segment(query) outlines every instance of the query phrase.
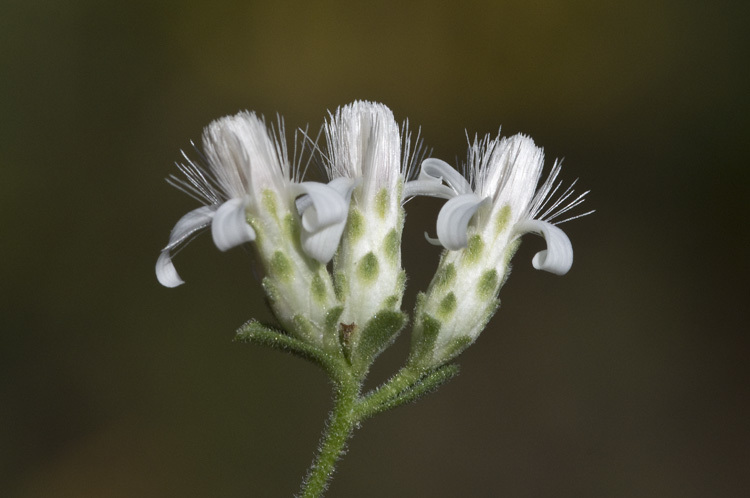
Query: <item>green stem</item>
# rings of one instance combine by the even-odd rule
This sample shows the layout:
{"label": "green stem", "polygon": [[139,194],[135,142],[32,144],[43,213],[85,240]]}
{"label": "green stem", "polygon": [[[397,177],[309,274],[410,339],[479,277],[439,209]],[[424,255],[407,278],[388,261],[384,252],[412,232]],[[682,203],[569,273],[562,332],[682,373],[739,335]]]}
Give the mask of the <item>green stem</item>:
{"label": "green stem", "polygon": [[355,409],[357,402],[360,388],[360,384],[353,380],[348,379],[337,383],[336,388],[334,406],[330,416],[329,423],[322,440],[317,458],[313,463],[303,484],[300,498],[317,498],[321,496],[331,477],[336,463],[340,457],[358,419]]}
{"label": "green stem", "polygon": [[365,396],[356,408],[360,419],[368,418],[379,411],[381,407],[385,406],[399,394],[413,385],[416,380],[420,377],[419,373],[411,369],[407,366],[402,369],[384,384]]}
{"label": "green stem", "polygon": [[416,370],[409,365],[405,367],[385,384],[362,398],[356,407],[358,420],[362,421],[378,413],[412,402],[433,391],[457,375],[459,371],[458,365],[450,364],[426,371]]}

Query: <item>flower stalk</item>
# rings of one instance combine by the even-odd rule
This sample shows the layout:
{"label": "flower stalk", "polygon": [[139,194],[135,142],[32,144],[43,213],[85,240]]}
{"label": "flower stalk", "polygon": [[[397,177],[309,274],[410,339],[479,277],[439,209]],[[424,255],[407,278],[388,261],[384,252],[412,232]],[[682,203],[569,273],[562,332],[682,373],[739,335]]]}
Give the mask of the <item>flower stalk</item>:
{"label": "flower stalk", "polygon": [[349,379],[337,382],[334,389],[334,407],[331,413],[328,426],[323,436],[318,454],[310,469],[304,482],[300,496],[304,498],[316,498],[322,495],[332,476],[335,465],[343,453],[347,441],[350,437],[358,421],[356,409],[360,385],[350,377]]}
{"label": "flower stalk", "polygon": [[426,373],[409,364],[383,385],[366,394],[361,394],[363,381],[357,376],[343,356],[328,354],[301,341],[252,320],[238,330],[236,338],[237,342],[252,343],[286,352],[315,363],[328,374],[333,384],[334,404],[315,459],[303,483],[300,496],[305,498],[321,496],[332,476],[336,463],[344,452],[346,444],[355,429],[365,420],[379,413],[413,401],[431,392],[458,374],[458,365],[446,365]]}
{"label": "flower stalk", "polygon": [[362,421],[377,414],[414,401],[434,390],[458,374],[458,365],[446,365],[428,374],[423,374],[406,367],[389,381],[365,396],[360,396],[361,383],[351,376],[334,383],[334,406],[329,418],[329,422],[322,438],[318,455],[314,461],[303,484],[300,496],[304,498],[312,498],[321,496],[332,476],[336,463],[344,452],[346,443],[351,436],[355,428],[359,427]]}

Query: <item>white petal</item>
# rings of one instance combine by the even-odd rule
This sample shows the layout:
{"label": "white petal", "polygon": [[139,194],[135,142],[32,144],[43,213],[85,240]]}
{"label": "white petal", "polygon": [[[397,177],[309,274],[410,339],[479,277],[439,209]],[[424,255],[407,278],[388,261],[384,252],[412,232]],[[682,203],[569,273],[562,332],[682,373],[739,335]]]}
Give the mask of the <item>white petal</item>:
{"label": "white petal", "polygon": [[299,197],[295,200],[295,203],[298,213],[304,213],[307,209],[311,207],[313,203],[312,198],[306,194]]}
{"label": "white petal", "polygon": [[[332,259],[337,249],[345,226],[349,203],[353,189],[360,181],[344,177],[340,177],[333,180],[323,189],[318,188],[317,184],[312,186],[308,183],[305,187],[309,193],[296,199],[296,206],[302,217],[301,243],[306,254],[320,262],[326,264]],[[343,202],[343,213],[338,213],[337,217],[343,214],[337,222],[321,227],[317,206],[322,202],[326,211],[333,207],[325,203],[330,204],[335,195]],[[319,204],[314,204],[317,197]]]}
{"label": "white petal", "polygon": [[[343,197],[348,206],[354,188],[361,183],[361,179],[356,180],[346,177],[339,177],[330,181],[327,185]],[[297,198],[295,202],[298,213],[302,213],[314,204],[311,195],[306,194]]]}
{"label": "white petal", "polygon": [[439,239],[438,238],[434,238],[429,236],[428,232],[424,232],[425,240],[426,238],[427,242],[433,245],[442,247],[442,245]]}
{"label": "white petal", "polygon": [[451,188],[446,186],[438,179],[424,180],[420,179],[407,182],[404,186],[402,197],[403,200],[419,195],[448,199],[455,197],[455,193]]}
{"label": "white petal", "polygon": [[456,194],[467,194],[472,193],[472,189],[468,181],[455,169],[446,162],[436,158],[429,158],[422,161],[421,172],[418,180],[422,181],[426,180],[430,181],[441,180],[448,184],[454,190]]}
{"label": "white petal", "polygon": [[[295,202],[302,219],[302,227],[311,233],[345,220],[348,212],[348,203],[344,196],[333,187],[316,182],[303,182],[292,187],[293,195],[307,194]],[[341,184],[334,184],[338,188]]]}
{"label": "white petal", "polygon": [[571,242],[565,233],[557,227],[549,223],[537,220],[529,220],[518,223],[515,227],[516,232],[520,234],[532,232],[542,236],[545,240],[547,244],[547,249],[539,252],[535,255],[532,261],[534,268],[547,271],[559,275],[565,275],[570,269],[573,262],[573,251]]}
{"label": "white petal", "polygon": [[184,241],[197,231],[206,227],[210,224],[218,206],[204,206],[189,212],[179,219],[170,234],[169,242],[163,251],[168,251],[173,249]]}
{"label": "white petal", "polygon": [[[410,181],[405,184],[402,196],[403,200],[419,195],[436,197],[446,199],[450,199],[458,195],[472,193],[471,186],[465,178],[447,163],[439,159],[433,158],[428,158],[422,162],[420,175],[417,180]],[[449,185],[444,185],[443,181]]]}
{"label": "white petal", "polygon": [[330,181],[327,185],[331,188],[338,192],[344,198],[347,203],[349,202],[354,188],[361,183],[361,179],[354,180],[354,179],[346,177],[339,177]]}
{"label": "white petal", "polygon": [[156,275],[159,283],[166,287],[173,288],[185,283],[179,276],[171,260],[170,251],[165,250],[161,252],[156,264]]}
{"label": "white petal", "polygon": [[326,265],[333,257],[338,247],[346,223],[346,219],[340,222],[319,230],[311,232],[303,229],[301,232],[301,242],[303,249],[308,256]]}
{"label": "white petal", "polygon": [[217,207],[212,205],[198,208],[189,212],[178,220],[171,232],[169,242],[162,251],[157,261],[155,270],[158,281],[163,285],[167,287],[175,287],[180,285],[185,282],[180,279],[172,262],[171,257],[171,251],[181,244],[188,240],[188,238],[196,232],[206,227],[211,223],[216,211]]}
{"label": "white petal", "polygon": [[213,240],[218,249],[225,251],[249,241],[255,240],[255,233],[246,220],[245,201],[239,198],[235,198],[223,203],[217,210],[212,223],[211,228]]}
{"label": "white petal", "polygon": [[437,221],[437,236],[443,246],[450,250],[458,250],[468,246],[468,238],[467,234],[469,222],[478,209],[485,203],[489,202],[489,199],[483,199],[472,193],[457,196],[447,202],[443,207],[439,213]]}

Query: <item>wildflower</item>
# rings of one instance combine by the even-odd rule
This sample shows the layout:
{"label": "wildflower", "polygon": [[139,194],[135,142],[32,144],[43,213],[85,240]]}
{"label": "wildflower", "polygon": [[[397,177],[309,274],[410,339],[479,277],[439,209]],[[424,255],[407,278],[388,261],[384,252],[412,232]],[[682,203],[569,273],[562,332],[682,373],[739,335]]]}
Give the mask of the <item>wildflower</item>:
{"label": "wildflower", "polygon": [[496,310],[498,303],[496,296],[510,269],[509,263],[524,233],[533,233],[543,236],[548,248],[535,254],[532,263],[535,268],[561,275],[567,273],[573,262],[572,246],[567,236],[555,225],[589,213],[558,221],[559,217],[582,203],[587,192],[574,197],[573,185],[566,189],[556,201],[550,201],[562,184],[556,182],[561,167],[557,161],[545,182],[537,189],[544,162],[543,150],[535,145],[531,138],[520,134],[509,138],[474,140],[469,149],[466,169],[468,180],[442,160],[431,158],[424,161],[418,179],[406,184],[405,196],[428,195],[448,199],[437,217],[437,239],[427,239],[447,249],[427,293],[419,297],[415,339],[415,356],[426,356],[426,363],[441,363],[450,359],[474,341]]}
{"label": "wildflower", "polygon": [[179,166],[186,179],[171,177],[170,183],[205,204],[182,217],[172,230],[169,242],[157,260],[156,271],[158,281],[169,288],[183,284],[172,263],[172,255],[201,230],[210,227],[214,243],[221,252],[253,240],[266,273],[264,284],[275,311],[280,320],[294,329],[306,329],[305,334],[315,336],[315,343],[323,340],[320,328],[327,310],[337,304],[330,277],[325,267],[337,248],[348,210],[347,181],[330,185],[299,181],[299,164],[290,165],[285,142],[277,135],[269,133],[264,121],[253,113],[242,112],[213,122],[203,132],[203,145],[207,170],[184,156],[188,164]]}
{"label": "wildflower", "polygon": [[[390,109],[382,104],[358,101],[338,109],[335,114],[331,114],[324,128],[327,146],[324,157],[326,170],[332,184],[347,179],[357,185],[352,195],[348,220],[339,251],[334,259],[334,277],[339,297],[344,303],[344,309],[339,321],[348,327],[345,348],[355,351],[368,322],[380,312],[397,312],[401,321],[400,307],[405,285],[405,273],[401,266],[401,240],[404,218],[401,191],[403,187],[405,172],[412,158],[408,124],[400,131]],[[402,137],[404,152],[402,156]]]}
{"label": "wildflower", "polygon": [[325,126],[326,140],[328,144],[326,170],[332,182],[348,179],[358,184],[352,196],[347,231],[334,264],[336,277],[347,281],[341,293],[346,305],[342,321],[358,321],[368,318],[385,305],[384,301],[393,295],[389,308],[397,307],[400,303],[402,289],[398,284],[400,269],[400,247],[403,213],[398,192],[403,182],[399,128],[388,108],[380,104],[359,101],[338,109]]}
{"label": "wildflower", "polygon": [[[185,156],[187,164],[178,166],[186,178],[169,177],[170,183],[204,204],[179,219],[156,263],[157,279],[168,288],[182,284],[171,259],[199,231],[210,228],[215,246],[224,251],[251,241],[264,275],[263,286],[279,325],[271,328],[251,319],[237,331],[237,339],[292,353],[322,367],[334,384],[334,406],[317,456],[303,484],[301,496],[321,496],[353,430],[371,416],[422,397],[457,375],[459,366],[447,363],[475,340],[499,306],[497,296],[510,271],[510,261],[524,233],[541,234],[548,247],[534,256],[533,266],[562,276],[571,268],[573,257],[571,242],[557,225],[582,215],[558,219],[583,202],[586,193],[575,196],[571,184],[558,198],[560,165],[556,162],[546,180],[538,187],[544,160],[543,151],[527,136],[476,140],[470,144],[464,176],[442,160],[431,158],[422,161],[418,178],[411,174],[422,153],[419,136],[413,150],[407,122],[400,129],[390,110],[382,104],[358,101],[332,112],[323,129],[327,144],[325,151],[312,144],[321,155],[330,183],[301,182],[301,156],[289,160],[282,124],[269,132],[264,121],[248,111],[214,121],[203,131],[204,168]],[[414,315],[411,353],[405,365],[382,385],[364,393],[364,381],[374,359],[393,342],[408,320],[400,309],[407,276],[401,266],[401,238],[405,216],[403,204],[417,194],[447,199],[437,218],[437,238],[427,240],[446,249],[426,293],[419,293]],[[326,268],[331,259],[333,275]]]}

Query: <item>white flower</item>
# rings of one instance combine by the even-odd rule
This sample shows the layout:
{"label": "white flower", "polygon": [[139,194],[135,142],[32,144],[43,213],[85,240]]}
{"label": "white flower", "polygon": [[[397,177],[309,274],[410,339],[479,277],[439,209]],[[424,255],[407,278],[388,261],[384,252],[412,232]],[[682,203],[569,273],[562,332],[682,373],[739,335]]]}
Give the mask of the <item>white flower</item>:
{"label": "white flower", "polygon": [[372,102],[358,101],[331,112],[324,129],[327,146],[321,153],[331,187],[351,197],[351,206],[339,248],[333,260],[333,274],[337,297],[344,306],[336,321],[341,348],[357,375],[363,376],[376,356],[393,341],[405,323],[405,316],[400,310],[406,279],[405,273],[401,266],[401,239],[404,217],[401,192],[405,174],[421,148],[416,146],[417,153],[412,154],[411,139],[406,123],[400,130],[390,110],[384,105]]}
{"label": "white flower", "polygon": [[[532,263],[535,268],[563,275],[570,269],[573,259],[572,246],[567,236],[556,225],[591,213],[586,213],[562,220],[554,221],[583,202],[587,191],[570,200],[574,193],[570,185],[555,202],[549,203],[562,184],[555,182],[560,171],[560,163],[556,162],[545,182],[537,189],[544,162],[543,150],[535,146],[532,138],[520,134],[507,138],[475,140],[469,150],[467,167],[468,180],[442,160],[430,158],[423,161],[419,178],[406,184],[405,196],[426,195],[449,199],[439,213],[437,223],[437,239],[427,239],[452,251],[462,249],[469,245],[470,224],[474,219],[477,232],[481,234],[494,217],[498,222],[511,227],[512,239],[529,232],[541,235],[547,242],[547,249],[536,254]],[[486,235],[499,235],[495,229]]]}
{"label": "white flower", "polygon": [[261,226],[269,213],[263,202],[267,192],[275,193],[283,204],[290,204],[296,197],[305,196],[305,201],[298,203],[302,229],[301,233],[302,245],[307,255],[325,264],[331,259],[337,247],[348,209],[348,198],[338,185],[328,186],[313,182],[299,182],[293,175],[292,167],[289,162],[285,142],[270,135],[264,121],[254,113],[243,112],[212,122],[203,132],[204,157],[208,168],[203,168],[184,155],[187,163],[179,166],[186,179],[170,177],[170,183],[205,204],[183,216],[173,228],[167,245],[161,252],[156,265],[156,274],[161,285],[174,287],[184,283],[177,273],[172,262],[172,254],[200,231],[210,226],[214,243],[221,252],[256,239],[256,231],[248,222],[248,218],[257,217]]}
{"label": "white flower", "polygon": [[509,263],[524,233],[540,234],[547,242],[547,249],[536,254],[532,262],[535,268],[562,275],[570,269],[573,259],[572,246],[567,236],[555,225],[568,220],[556,220],[583,202],[586,193],[575,196],[571,185],[556,200],[552,200],[562,184],[556,182],[561,167],[556,162],[548,178],[537,188],[544,161],[543,151],[528,136],[516,135],[509,138],[475,140],[470,145],[465,177],[445,162],[431,158],[424,161],[418,179],[406,184],[404,196],[427,195],[448,199],[437,217],[437,240],[428,239],[447,248],[428,290],[418,300],[412,346],[412,361],[429,366],[436,366],[453,358],[477,338],[499,305],[497,295],[510,270]]}
{"label": "white flower", "polygon": [[[406,124],[401,131],[391,110],[383,104],[363,101],[357,101],[338,109],[329,119],[324,128],[327,145],[324,162],[331,184],[346,181],[356,186],[353,193],[348,225],[337,256],[334,260],[334,275],[340,285],[341,299],[345,301],[345,310],[341,318],[342,323],[354,323],[361,326],[381,309],[399,309],[404,288],[404,277],[401,265],[401,236],[404,215],[400,192],[403,186],[404,174],[410,159],[410,138]],[[405,152],[402,158],[402,137]]]}

